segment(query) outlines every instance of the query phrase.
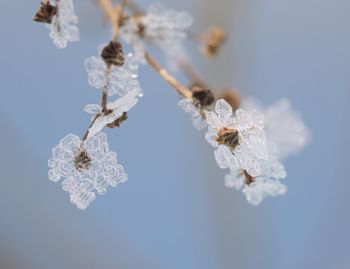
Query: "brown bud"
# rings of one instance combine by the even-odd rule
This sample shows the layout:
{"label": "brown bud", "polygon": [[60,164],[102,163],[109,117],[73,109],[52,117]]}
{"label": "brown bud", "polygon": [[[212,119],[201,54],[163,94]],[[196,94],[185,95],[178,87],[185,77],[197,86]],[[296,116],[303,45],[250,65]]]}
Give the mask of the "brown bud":
{"label": "brown bud", "polygon": [[219,50],[223,44],[226,40],[227,37],[225,32],[222,28],[218,27],[214,27],[210,28],[204,39],[204,43],[202,44],[201,51],[205,56],[211,58],[217,55]]}
{"label": "brown bud", "polygon": [[117,119],[113,122],[107,125],[107,127],[112,128],[119,128],[121,124],[121,123],[128,119],[128,116],[127,112],[123,112],[122,116]]}
{"label": "brown bud", "polygon": [[85,150],[80,150],[76,155],[74,159],[74,164],[75,168],[79,171],[85,170],[89,170],[91,166],[91,158],[90,158]]}
{"label": "brown bud", "polygon": [[220,95],[218,99],[223,99],[228,103],[230,104],[234,112],[235,111],[240,107],[240,99],[238,94],[235,90],[231,89],[225,89]]}
{"label": "brown bud", "polygon": [[215,100],[215,99],[211,90],[205,88],[197,87],[192,87],[192,96],[194,100],[194,104],[197,105],[197,104],[201,106],[202,107],[206,107],[212,105]]}
{"label": "brown bud", "polygon": [[33,19],[34,21],[39,22],[51,24],[52,20],[52,19],[57,13],[57,7],[50,4],[50,2],[44,3],[41,2],[41,5],[39,10],[35,15]]}
{"label": "brown bud", "polygon": [[248,173],[246,170],[242,170],[241,172],[241,176],[243,176],[245,180],[245,184],[248,185],[252,184],[255,180],[256,179],[249,174]]}
{"label": "brown bud", "polygon": [[236,130],[227,128],[224,127],[219,130],[218,134],[215,139],[218,143],[220,145],[225,145],[233,149],[238,145],[239,145],[239,138],[238,133]]}
{"label": "brown bud", "polygon": [[111,41],[102,51],[101,56],[107,65],[115,65],[120,66],[124,65],[125,60],[123,51],[122,46],[120,42]]}

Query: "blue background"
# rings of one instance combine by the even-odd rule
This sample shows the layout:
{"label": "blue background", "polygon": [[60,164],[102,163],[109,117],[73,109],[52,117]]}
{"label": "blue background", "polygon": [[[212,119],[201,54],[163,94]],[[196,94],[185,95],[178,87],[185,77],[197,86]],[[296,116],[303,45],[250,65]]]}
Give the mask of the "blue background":
{"label": "blue background", "polygon": [[[350,213],[349,206],[350,180],[348,170],[349,165],[350,37],[350,2],[346,0],[232,0],[164,1],[168,6],[189,11],[195,17],[194,31],[200,31],[213,24],[221,25],[229,32],[230,40],[217,59],[209,61],[191,54],[193,63],[214,88],[233,86],[244,96],[256,96],[267,106],[282,97],[287,97],[302,114],[313,134],[313,141],[301,154],[288,160],[286,164],[289,175],[285,182],[290,190],[286,196],[267,200],[259,207],[248,206],[241,193],[223,187],[224,172],[215,164],[212,148],[204,141],[203,134],[193,128],[187,114],[177,108],[178,96],[147,66],[140,70],[140,78],[145,94],[138,106],[130,112],[128,121],[118,130],[107,131],[111,148],[116,151],[129,176],[129,182],[109,191],[94,202],[88,210],[81,212],[69,203],[67,193],[47,178],[47,160],[51,154],[51,148],[69,132],[82,135],[90,119],[82,110],[85,104],[97,102],[100,93],[88,85],[83,63],[86,58],[97,53],[97,45],[110,39],[108,24],[94,1],[75,1],[77,12],[80,18],[81,42],[72,44],[65,50],[56,49],[49,38],[47,28],[31,22],[39,4],[38,0],[19,1],[1,0],[0,5],[0,82],[0,268],[52,269],[105,268],[230,269],[234,268],[261,269],[329,268],[350,269],[349,236]],[[139,1],[145,6],[151,1]]]}

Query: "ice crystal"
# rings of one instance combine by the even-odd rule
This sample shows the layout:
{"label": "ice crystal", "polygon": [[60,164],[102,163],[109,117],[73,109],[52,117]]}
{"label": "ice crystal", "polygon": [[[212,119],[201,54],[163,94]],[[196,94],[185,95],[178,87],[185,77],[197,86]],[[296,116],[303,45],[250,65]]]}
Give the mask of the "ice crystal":
{"label": "ice crystal", "polygon": [[[104,61],[101,56],[94,56],[86,59],[85,64],[86,71],[88,72],[89,84],[94,87],[98,89],[103,89],[105,85],[108,85],[109,92],[109,96],[116,95],[122,96],[132,91],[138,91],[141,96],[142,92],[138,79],[138,72],[139,62],[131,52],[125,56],[125,61],[123,66],[118,66],[112,65],[108,67]],[[106,68],[111,68],[109,75]]]}
{"label": "ice crystal", "polygon": [[107,108],[108,112],[105,114],[102,113],[102,109],[100,105],[96,104],[90,104],[84,107],[84,111],[90,114],[96,115],[93,119],[94,121],[92,125],[88,131],[88,138],[92,137],[98,133],[107,125],[112,123],[119,118],[122,117],[123,113],[127,112],[138,103],[139,97],[140,95],[137,89],[127,93],[127,94],[110,103],[107,104]]}
{"label": "ice crystal", "polygon": [[284,194],[288,189],[279,181],[287,176],[284,166],[279,161],[276,154],[275,145],[273,144],[269,144],[268,149],[269,159],[264,161],[260,161],[260,176],[253,177],[240,167],[239,163],[235,155],[230,152],[227,147],[219,146],[215,153],[215,157],[218,164],[221,168],[230,168],[230,173],[225,176],[225,184],[227,187],[242,191],[245,195],[248,202],[253,205],[257,205],[261,203],[266,196],[275,196]]}
{"label": "ice crystal", "polygon": [[178,106],[184,110],[187,113],[191,115],[193,123],[193,125],[196,129],[200,130],[206,127],[207,125],[205,119],[203,119],[203,117],[198,107],[194,105],[192,100],[190,99],[182,99],[178,102]]}
{"label": "ice crystal", "polygon": [[208,125],[208,130],[206,137],[209,143],[215,147],[219,147],[218,136],[223,129],[237,132],[238,138],[238,144],[233,148],[231,148],[226,145],[221,146],[226,147],[231,151],[231,155],[234,155],[236,164],[243,170],[245,170],[253,177],[259,176],[261,172],[261,164],[268,159],[267,145],[262,117],[258,115],[253,115],[242,109],[237,110],[234,117],[231,107],[225,100],[221,99],[216,102],[215,111],[206,111],[206,118]]}
{"label": "ice crystal", "polygon": [[62,49],[66,47],[68,42],[75,42],[79,41],[79,30],[77,26],[79,20],[74,11],[74,6],[72,0],[59,0],[61,1],[56,1],[57,13],[52,19],[51,23],[46,25],[49,30],[50,28],[50,36],[57,48]]}
{"label": "ice crystal", "polygon": [[290,102],[286,99],[282,99],[264,110],[255,100],[245,100],[241,106],[263,115],[265,124],[266,133],[268,140],[276,144],[278,157],[284,159],[293,154],[298,153],[301,149],[305,147],[310,140],[310,132],[304,123],[300,115],[294,111]]}
{"label": "ice crystal", "polygon": [[149,8],[147,13],[143,16],[130,18],[121,29],[121,34],[126,42],[133,45],[137,54],[142,55],[143,47],[141,40],[141,37],[164,50],[167,54],[178,57],[182,52],[182,43],[186,36],[186,31],[191,25],[193,21],[192,17],[187,13],[164,8],[161,4],[154,4]]}
{"label": "ice crystal", "polygon": [[128,176],[124,171],[122,166],[117,163],[117,154],[109,149],[107,141],[107,137],[105,133],[100,133],[82,142],[77,135],[70,134],[63,138],[58,145],[54,147],[52,152],[53,156],[48,162],[50,168],[49,173],[49,179],[56,182],[62,179],[62,184],[63,190],[69,192],[70,196],[70,201],[80,209],[86,209],[95,198],[95,191],[99,194],[104,194],[108,186],[116,187],[120,183],[127,181]]}

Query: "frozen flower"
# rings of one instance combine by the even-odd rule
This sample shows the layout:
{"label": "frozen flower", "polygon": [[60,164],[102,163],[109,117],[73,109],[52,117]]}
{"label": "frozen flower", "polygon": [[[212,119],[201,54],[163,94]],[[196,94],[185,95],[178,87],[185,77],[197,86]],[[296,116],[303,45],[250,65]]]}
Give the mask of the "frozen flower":
{"label": "frozen flower", "polygon": [[106,134],[100,133],[83,141],[77,135],[70,134],[63,138],[58,145],[53,148],[53,157],[47,162],[50,168],[49,173],[49,179],[56,182],[62,179],[62,184],[63,190],[69,192],[71,202],[76,205],[79,209],[84,209],[88,207],[91,202],[95,199],[95,191],[99,194],[104,194],[108,186],[116,187],[120,183],[127,181],[128,176],[124,171],[122,166],[117,163],[117,154],[109,150]]}
{"label": "frozen flower", "polygon": [[[97,104],[90,104],[84,107],[84,111],[95,116],[93,119],[93,123],[89,129],[88,132],[87,138],[92,137],[98,133],[106,126],[110,127],[113,123],[116,124],[120,124],[120,119],[124,120],[126,116],[128,111],[137,104],[140,96],[138,90],[133,90],[113,102],[107,104],[107,113],[103,114],[101,106]],[[119,127],[118,125],[114,127]]]}
{"label": "frozen flower", "polygon": [[[74,6],[72,0],[61,0],[56,2],[56,6],[52,6],[49,2],[46,4],[42,4],[43,8],[50,12],[46,14],[48,19],[45,21],[47,27],[50,31],[50,36],[55,44],[58,48],[62,49],[66,47],[68,42],[75,42],[79,41],[79,30],[77,26],[79,20],[74,11]],[[50,10],[47,9],[51,6]]]}
{"label": "frozen flower", "polygon": [[181,108],[187,113],[191,115],[194,127],[199,130],[204,129],[207,125],[205,118],[205,111],[212,105],[215,100],[211,90],[199,87],[192,87],[192,99],[182,99],[178,102],[178,106]]}
{"label": "frozen flower", "polygon": [[225,100],[221,99],[216,102],[215,111],[206,111],[206,118],[208,126],[208,131],[205,138],[215,147],[221,146],[220,148],[228,149],[234,157],[235,165],[246,171],[253,177],[260,175],[261,171],[261,164],[265,161],[269,159],[263,121],[261,116],[257,114],[253,115],[247,111],[240,109],[236,110],[235,118],[231,107]]}
{"label": "frozen flower", "polygon": [[242,107],[249,109],[263,115],[265,124],[266,133],[268,140],[275,144],[277,148],[277,154],[280,159],[284,159],[293,154],[298,153],[301,149],[305,147],[310,140],[310,132],[304,123],[300,115],[294,111],[290,102],[286,99],[282,99],[266,109],[264,109],[253,100],[247,100],[243,102]]}
{"label": "frozen flower", "polygon": [[137,52],[136,54],[142,55],[143,47],[141,39],[148,41],[164,50],[167,54],[178,57],[182,52],[182,42],[186,37],[186,31],[192,24],[193,20],[191,16],[187,13],[164,8],[161,4],[155,4],[150,7],[145,15],[135,16],[128,19],[121,29],[121,35],[127,43],[132,44]]}
{"label": "frozen flower", "polygon": [[122,66],[112,65],[107,65],[101,56],[95,56],[88,58],[85,62],[85,67],[88,74],[89,84],[94,87],[98,89],[103,89],[108,84],[108,92],[109,96],[116,95],[122,96],[132,91],[138,91],[141,96],[142,92],[138,79],[138,71],[139,63],[132,53],[130,53],[125,56],[124,63]]}

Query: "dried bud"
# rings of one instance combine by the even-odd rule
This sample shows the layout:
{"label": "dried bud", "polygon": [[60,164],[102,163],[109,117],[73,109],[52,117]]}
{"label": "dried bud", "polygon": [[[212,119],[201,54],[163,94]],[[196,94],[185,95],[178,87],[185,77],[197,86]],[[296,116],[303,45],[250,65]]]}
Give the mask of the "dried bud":
{"label": "dried bud", "polygon": [[245,181],[245,184],[248,185],[252,184],[255,180],[256,179],[249,174],[248,173],[246,170],[242,170],[241,172],[241,176],[244,177]]}
{"label": "dried bud", "polygon": [[123,112],[122,116],[117,119],[113,122],[107,125],[107,127],[112,128],[119,128],[121,124],[121,123],[128,119],[128,116],[127,112]]}
{"label": "dried bud", "polygon": [[125,60],[123,51],[122,46],[120,42],[111,41],[102,51],[101,56],[107,65],[115,65],[120,66],[124,65]]}
{"label": "dried bud", "polygon": [[212,105],[215,100],[215,99],[211,90],[194,86],[196,87],[192,87],[192,96],[194,100],[194,104],[196,105],[200,105],[202,107],[206,107]]}
{"label": "dried bud", "polygon": [[223,99],[228,103],[229,103],[233,110],[234,111],[236,111],[240,106],[240,99],[237,92],[235,90],[231,89],[227,89],[222,92],[222,93],[219,97],[219,99]]}
{"label": "dried bud", "polygon": [[41,1],[41,5],[39,10],[35,15],[33,20],[37,22],[39,22],[51,24],[52,20],[52,19],[57,13],[57,7],[50,4],[49,0],[47,3],[42,3]]}
{"label": "dried bud", "polygon": [[80,150],[76,155],[74,159],[74,164],[75,168],[79,171],[84,170],[89,170],[91,165],[91,158],[90,158],[85,150]]}
{"label": "dried bud", "polygon": [[206,56],[210,58],[216,56],[223,43],[225,42],[226,38],[226,34],[224,30],[222,28],[218,27],[214,27],[210,28],[204,39],[204,43],[202,45],[201,52]]}
{"label": "dried bud", "polygon": [[215,139],[216,143],[217,141],[219,145],[225,145],[233,149],[239,144],[239,138],[237,130],[226,128],[225,127],[220,129],[216,138]]}

